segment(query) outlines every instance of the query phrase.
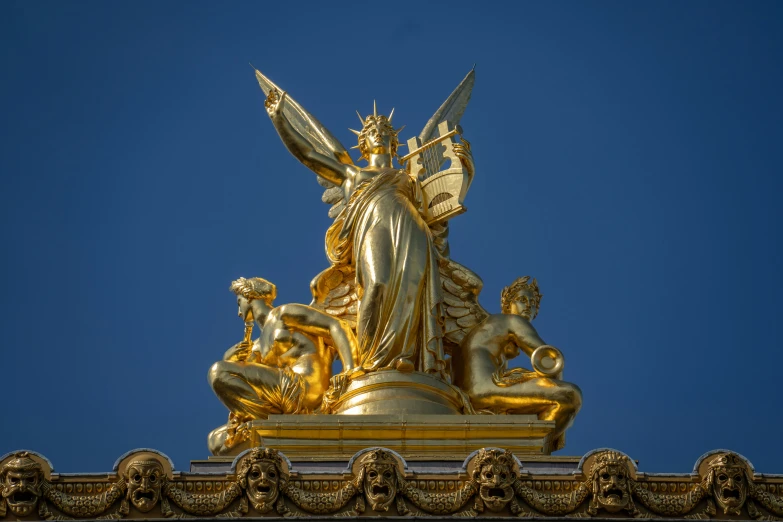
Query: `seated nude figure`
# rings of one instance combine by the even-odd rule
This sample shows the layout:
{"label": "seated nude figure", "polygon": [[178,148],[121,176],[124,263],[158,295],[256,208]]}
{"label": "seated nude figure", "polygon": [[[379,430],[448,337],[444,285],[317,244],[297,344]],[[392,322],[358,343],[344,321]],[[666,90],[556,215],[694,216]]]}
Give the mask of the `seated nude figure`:
{"label": "seated nude figure", "polygon": [[[224,453],[243,440],[248,434],[237,433],[237,427],[250,420],[266,418],[270,414],[291,414],[312,412],[319,407],[330,384],[335,347],[346,372],[354,369],[355,339],[349,327],[340,320],[305,305],[289,304],[272,309],[276,291],[275,285],[261,278],[241,278],[231,283],[230,290],[237,295],[238,313],[247,325],[245,339],[227,351],[223,360],[213,364],[208,373],[208,379],[213,390],[230,411],[229,423],[213,431],[209,437],[209,446],[213,454]],[[261,336],[254,342],[250,342],[253,320],[261,330]]]}
{"label": "seated nude figure", "polygon": [[546,345],[530,322],[537,315],[541,297],[535,279],[531,283],[529,276],[518,279],[503,290],[501,298],[502,313],[491,315],[472,329],[462,341],[453,358],[454,382],[468,394],[475,411],[500,414],[537,414],[539,419],[555,421],[555,429],[553,449],[559,449],[563,443],[562,435],[571,424],[582,403],[581,390],[576,385],[560,380],[561,374],[556,371],[554,376],[539,367],[537,371],[518,369],[507,370],[508,361],[518,356],[522,350],[529,357],[538,348]]}

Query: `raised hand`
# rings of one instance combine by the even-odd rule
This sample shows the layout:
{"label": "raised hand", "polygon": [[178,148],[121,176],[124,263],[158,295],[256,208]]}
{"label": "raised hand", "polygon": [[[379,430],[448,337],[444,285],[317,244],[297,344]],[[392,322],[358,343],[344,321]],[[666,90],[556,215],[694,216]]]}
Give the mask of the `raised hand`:
{"label": "raised hand", "polygon": [[282,117],[283,112],[282,112],[284,101],[286,97],[286,92],[275,89],[271,89],[264,103],[267,112],[273,121]]}
{"label": "raised hand", "polygon": [[474,174],[475,170],[470,142],[460,136],[461,143],[455,143],[453,146],[453,151],[468,172],[468,175],[472,178]]}

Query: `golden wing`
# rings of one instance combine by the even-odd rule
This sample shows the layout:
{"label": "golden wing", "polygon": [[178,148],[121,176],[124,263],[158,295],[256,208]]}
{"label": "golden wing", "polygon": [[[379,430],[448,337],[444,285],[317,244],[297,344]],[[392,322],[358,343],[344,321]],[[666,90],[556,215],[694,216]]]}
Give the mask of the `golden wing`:
{"label": "golden wing", "polygon": [[467,268],[448,258],[439,258],[439,267],[442,289],[444,316],[444,339],[458,345],[471,329],[489,316],[488,312],[480,305],[478,298],[483,286],[483,282],[479,276]]}
{"label": "golden wing", "polygon": [[[473,68],[465,77],[429,120],[418,137],[420,143],[425,143],[437,137],[439,124],[445,121],[448,122],[451,128],[455,128],[459,123],[470,99],[475,80],[475,72]],[[447,220],[430,226],[437,249],[442,256],[446,257],[450,254],[448,240],[449,224]]]}
{"label": "golden wing", "polygon": [[311,290],[313,297],[310,306],[345,321],[355,330],[358,312],[359,299],[356,292],[355,269],[351,266],[333,266],[323,271],[314,278],[311,283]]}

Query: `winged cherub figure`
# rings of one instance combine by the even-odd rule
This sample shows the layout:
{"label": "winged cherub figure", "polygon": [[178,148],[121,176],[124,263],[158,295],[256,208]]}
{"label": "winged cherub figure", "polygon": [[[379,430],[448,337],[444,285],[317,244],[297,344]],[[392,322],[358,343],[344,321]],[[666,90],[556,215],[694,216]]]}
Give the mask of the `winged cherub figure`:
{"label": "winged cherub figure", "polygon": [[[358,364],[364,371],[384,369],[426,372],[449,380],[443,345],[441,283],[439,269],[439,249],[432,231],[422,217],[420,181],[405,170],[392,166],[398,146],[398,131],[391,124],[392,116],[379,115],[375,107],[372,115],[360,117],[363,129],[356,131],[361,158],[369,164],[363,168],[355,165],[342,145],[315,119],[256,70],[256,75],[263,90],[268,93],[265,106],[272,123],[286,147],[299,161],[318,175],[327,189],[324,200],[337,203],[330,214],[336,219],[326,233],[326,251],[332,266],[314,279],[314,306],[319,305],[327,311],[334,310],[333,296],[315,291],[336,277],[348,285],[339,302],[353,301],[355,308],[348,319],[355,321]],[[456,144],[453,150],[472,177],[474,169],[469,145]],[[467,102],[469,88],[447,116],[458,120]]]}

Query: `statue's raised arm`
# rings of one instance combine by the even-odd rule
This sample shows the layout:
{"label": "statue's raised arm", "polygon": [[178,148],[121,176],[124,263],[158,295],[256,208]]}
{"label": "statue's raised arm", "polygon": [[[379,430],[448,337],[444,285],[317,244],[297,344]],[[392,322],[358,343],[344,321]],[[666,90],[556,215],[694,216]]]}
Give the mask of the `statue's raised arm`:
{"label": "statue's raised arm", "polygon": [[259,71],[255,69],[255,75],[262,90],[267,97],[265,106],[275,128],[289,151],[301,162],[325,180],[335,185],[341,185],[347,176],[351,174],[349,169],[356,168],[346,149],[318,120],[305,110],[299,104]]}
{"label": "statue's raised arm", "polygon": [[265,106],[274,126],[287,149],[303,164],[321,177],[337,185],[342,185],[350,173],[351,166],[341,163],[332,157],[322,154],[315,149],[308,140],[297,131],[286,118],[283,108],[285,104],[287,93],[273,89],[269,94],[265,102]]}

